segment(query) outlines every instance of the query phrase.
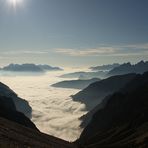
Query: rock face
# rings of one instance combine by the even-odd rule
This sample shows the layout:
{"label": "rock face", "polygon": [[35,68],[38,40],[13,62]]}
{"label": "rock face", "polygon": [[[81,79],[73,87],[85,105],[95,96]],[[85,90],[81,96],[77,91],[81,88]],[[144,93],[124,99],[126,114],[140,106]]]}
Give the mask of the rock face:
{"label": "rock face", "polygon": [[111,94],[116,91],[123,87],[126,84],[136,76],[136,74],[125,74],[127,75],[115,76],[111,77],[97,82],[95,82],[89,85],[88,87],[74,95],[72,97],[74,101],[77,101],[85,103],[87,111],[92,109],[100,103],[107,95]]}
{"label": "rock face", "polygon": [[144,62],[145,61],[140,61],[140,62],[134,65],[133,65],[130,63],[125,63],[117,67],[116,67],[110,71],[109,72],[107,75],[107,76],[120,75],[126,74],[129,73],[137,73],[141,74],[147,71],[148,71],[148,61]]}
{"label": "rock face", "polygon": [[86,127],[82,133],[80,139],[76,142],[78,143],[80,147],[84,147],[97,148],[99,147],[104,148],[116,148],[114,147],[123,148],[133,147],[136,148],[146,148],[148,145],[148,115],[147,117],[148,111],[148,72],[142,75],[138,75],[128,83],[119,91],[111,95],[108,100],[105,106],[94,114],[92,119],[88,126]]}
{"label": "rock face", "polygon": [[100,79],[96,78],[92,78],[94,79],[84,80],[72,80],[59,82],[52,85],[54,87],[69,88],[79,89],[83,89],[89,85],[90,84],[97,81],[100,81]]}
{"label": "rock face", "polygon": [[28,117],[31,118],[32,109],[27,101],[18,97],[16,93],[9,88],[9,87],[4,84],[0,82],[0,95],[3,96],[7,97],[12,98],[13,101],[15,105],[17,111],[21,112]]}

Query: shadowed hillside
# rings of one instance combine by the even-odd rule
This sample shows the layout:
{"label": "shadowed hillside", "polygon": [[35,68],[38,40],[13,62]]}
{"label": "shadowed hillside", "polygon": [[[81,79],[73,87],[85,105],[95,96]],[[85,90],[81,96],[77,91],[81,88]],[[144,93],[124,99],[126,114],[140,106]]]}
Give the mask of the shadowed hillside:
{"label": "shadowed hillside", "polygon": [[73,144],[52,136],[44,134],[38,131],[34,130],[30,128],[27,128],[14,122],[7,120],[3,118],[0,118],[0,148],[73,148],[75,147]]}
{"label": "shadowed hillside", "polygon": [[143,75],[138,75],[125,86],[124,88],[110,96],[109,101],[108,99],[107,103],[104,108],[98,111],[94,114],[92,119],[88,126],[84,129],[80,138],[78,141],[80,147],[99,148],[97,147],[106,148],[116,148],[114,147],[123,148],[133,147],[136,148],[147,148],[148,144],[148,115],[147,117],[148,111],[148,73],[144,73]]}
{"label": "shadowed hillside", "polygon": [[3,96],[7,97],[12,98],[13,101],[15,105],[17,111],[21,112],[27,116],[27,117],[31,118],[32,109],[28,102],[27,101],[23,99],[18,97],[16,93],[7,86],[4,84],[0,82],[0,95]]}
{"label": "shadowed hillside", "polygon": [[120,89],[121,88],[136,76],[136,74],[126,74],[128,75],[115,76],[90,84],[88,87],[83,90],[72,96],[73,100],[76,101],[82,102],[86,105],[86,109],[89,110],[93,109],[96,106],[108,95]]}

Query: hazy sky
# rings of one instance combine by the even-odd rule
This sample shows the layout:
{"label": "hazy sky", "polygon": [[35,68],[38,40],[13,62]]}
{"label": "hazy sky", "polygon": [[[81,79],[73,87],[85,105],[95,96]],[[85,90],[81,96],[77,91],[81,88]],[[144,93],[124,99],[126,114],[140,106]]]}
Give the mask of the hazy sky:
{"label": "hazy sky", "polygon": [[14,0],[19,2],[15,5],[9,0],[0,0],[0,65],[8,64],[12,62],[17,63],[46,63],[51,65],[64,66],[77,66],[98,65],[108,63],[128,61],[135,62],[148,59],[148,0]]}

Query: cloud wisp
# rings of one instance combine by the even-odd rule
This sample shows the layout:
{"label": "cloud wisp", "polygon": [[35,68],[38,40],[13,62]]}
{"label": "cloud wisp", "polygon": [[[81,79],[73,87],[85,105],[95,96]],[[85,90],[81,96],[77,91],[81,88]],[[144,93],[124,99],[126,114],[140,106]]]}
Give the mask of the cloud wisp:
{"label": "cloud wisp", "polygon": [[103,46],[95,48],[83,49],[77,49],[71,48],[72,49],[68,48],[70,49],[62,48],[58,48],[53,51],[59,54],[62,54],[72,56],[86,57],[91,56],[128,56],[143,55],[148,54],[148,43],[145,44],[138,44],[124,45],[118,46],[120,45],[107,46]]}

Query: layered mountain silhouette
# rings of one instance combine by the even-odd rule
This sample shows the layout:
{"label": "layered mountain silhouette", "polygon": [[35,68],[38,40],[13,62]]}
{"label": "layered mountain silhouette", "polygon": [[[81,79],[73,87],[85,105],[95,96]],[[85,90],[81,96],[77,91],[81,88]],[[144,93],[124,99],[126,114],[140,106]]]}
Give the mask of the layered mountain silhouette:
{"label": "layered mountain silhouette", "polygon": [[90,69],[94,71],[107,70],[111,70],[116,67],[120,66],[121,65],[117,63],[113,63],[113,64],[102,65],[100,66],[90,67]]}
{"label": "layered mountain silhouette", "polygon": [[74,101],[78,101],[84,103],[86,106],[86,110],[88,110],[88,111],[92,109],[100,103],[104,98],[105,97],[115,92],[121,88],[136,76],[136,74],[127,74],[125,75],[113,76],[99,81],[91,84],[87,87],[81,91],[74,95],[72,97]]}
{"label": "layered mountain silhouette", "polygon": [[41,65],[31,64],[25,63],[27,64],[9,64],[9,65],[2,68],[0,69],[4,71],[19,72],[39,72],[52,71],[63,70],[61,68],[57,67],[52,67],[48,65]]}
{"label": "layered mountain silhouette", "polygon": [[92,78],[94,79],[82,80],[81,79],[75,80],[63,81],[50,85],[54,87],[69,88],[80,89],[84,89],[86,87],[90,84],[97,81],[101,81],[100,80],[99,78]]}
{"label": "layered mountain silhouette", "polygon": [[144,62],[145,61],[141,61],[137,63],[138,64],[132,65],[130,62],[126,63],[125,63],[117,67],[116,67],[110,71],[108,72],[107,76],[120,75],[130,73],[138,73],[142,74],[144,72],[148,71],[148,61]]}
{"label": "layered mountain silhouette", "polygon": [[[147,148],[148,144],[148,86],[148,72],[142,74],[129,74],[111,77],[107,79],[96,82],[88,86],[86,89],[90,88],[102,92],[106,91],[109,95],[105,97],[105,102],[102,102],[103,106],[94,112],[92,118],[87,126],[83,131],[79,139],[73,143],[68,142],[63,140],[40,132],[36,127],[24,114],[17,111],[13,98],[11,98],[11,95],[5,96],[9,93],[4,93],[5,87],[10,88],[5,85],[1,83],[0,104],[0,147],[5,148],[15,147],[46,148],[59,148],[57,147],[66,148],[129,148]],[[10,91],[10,94],[15,92],[8,89]],[[92,101],[95,98],[88,98]],[[95,99],[98,99],[97,95]]]}
{"label": "layered mountain silhouette", "polygon": [[78,78],[83,80],[84,79],[100,78],[104,77],[107,73],[107,72],[102,71],[92,72],[88,72],[80,71],[81,72],[76,72],[64,74],[59,77],[64,78]]}
{"label": "layered mountain silhouette", "polygon": [[81,134],[80,138],[77,142],[79,145],[79,147],[100,148],[131,148],[129,147],[137,148],[146,148],[148,145],[148,115],[147,117],[148,111],[148,72],[147,72],[143,74],[138,74],[122,88],[116,92],[109,96],[109,97],[104,107],[96,112],[94,114],[91,121]]}

